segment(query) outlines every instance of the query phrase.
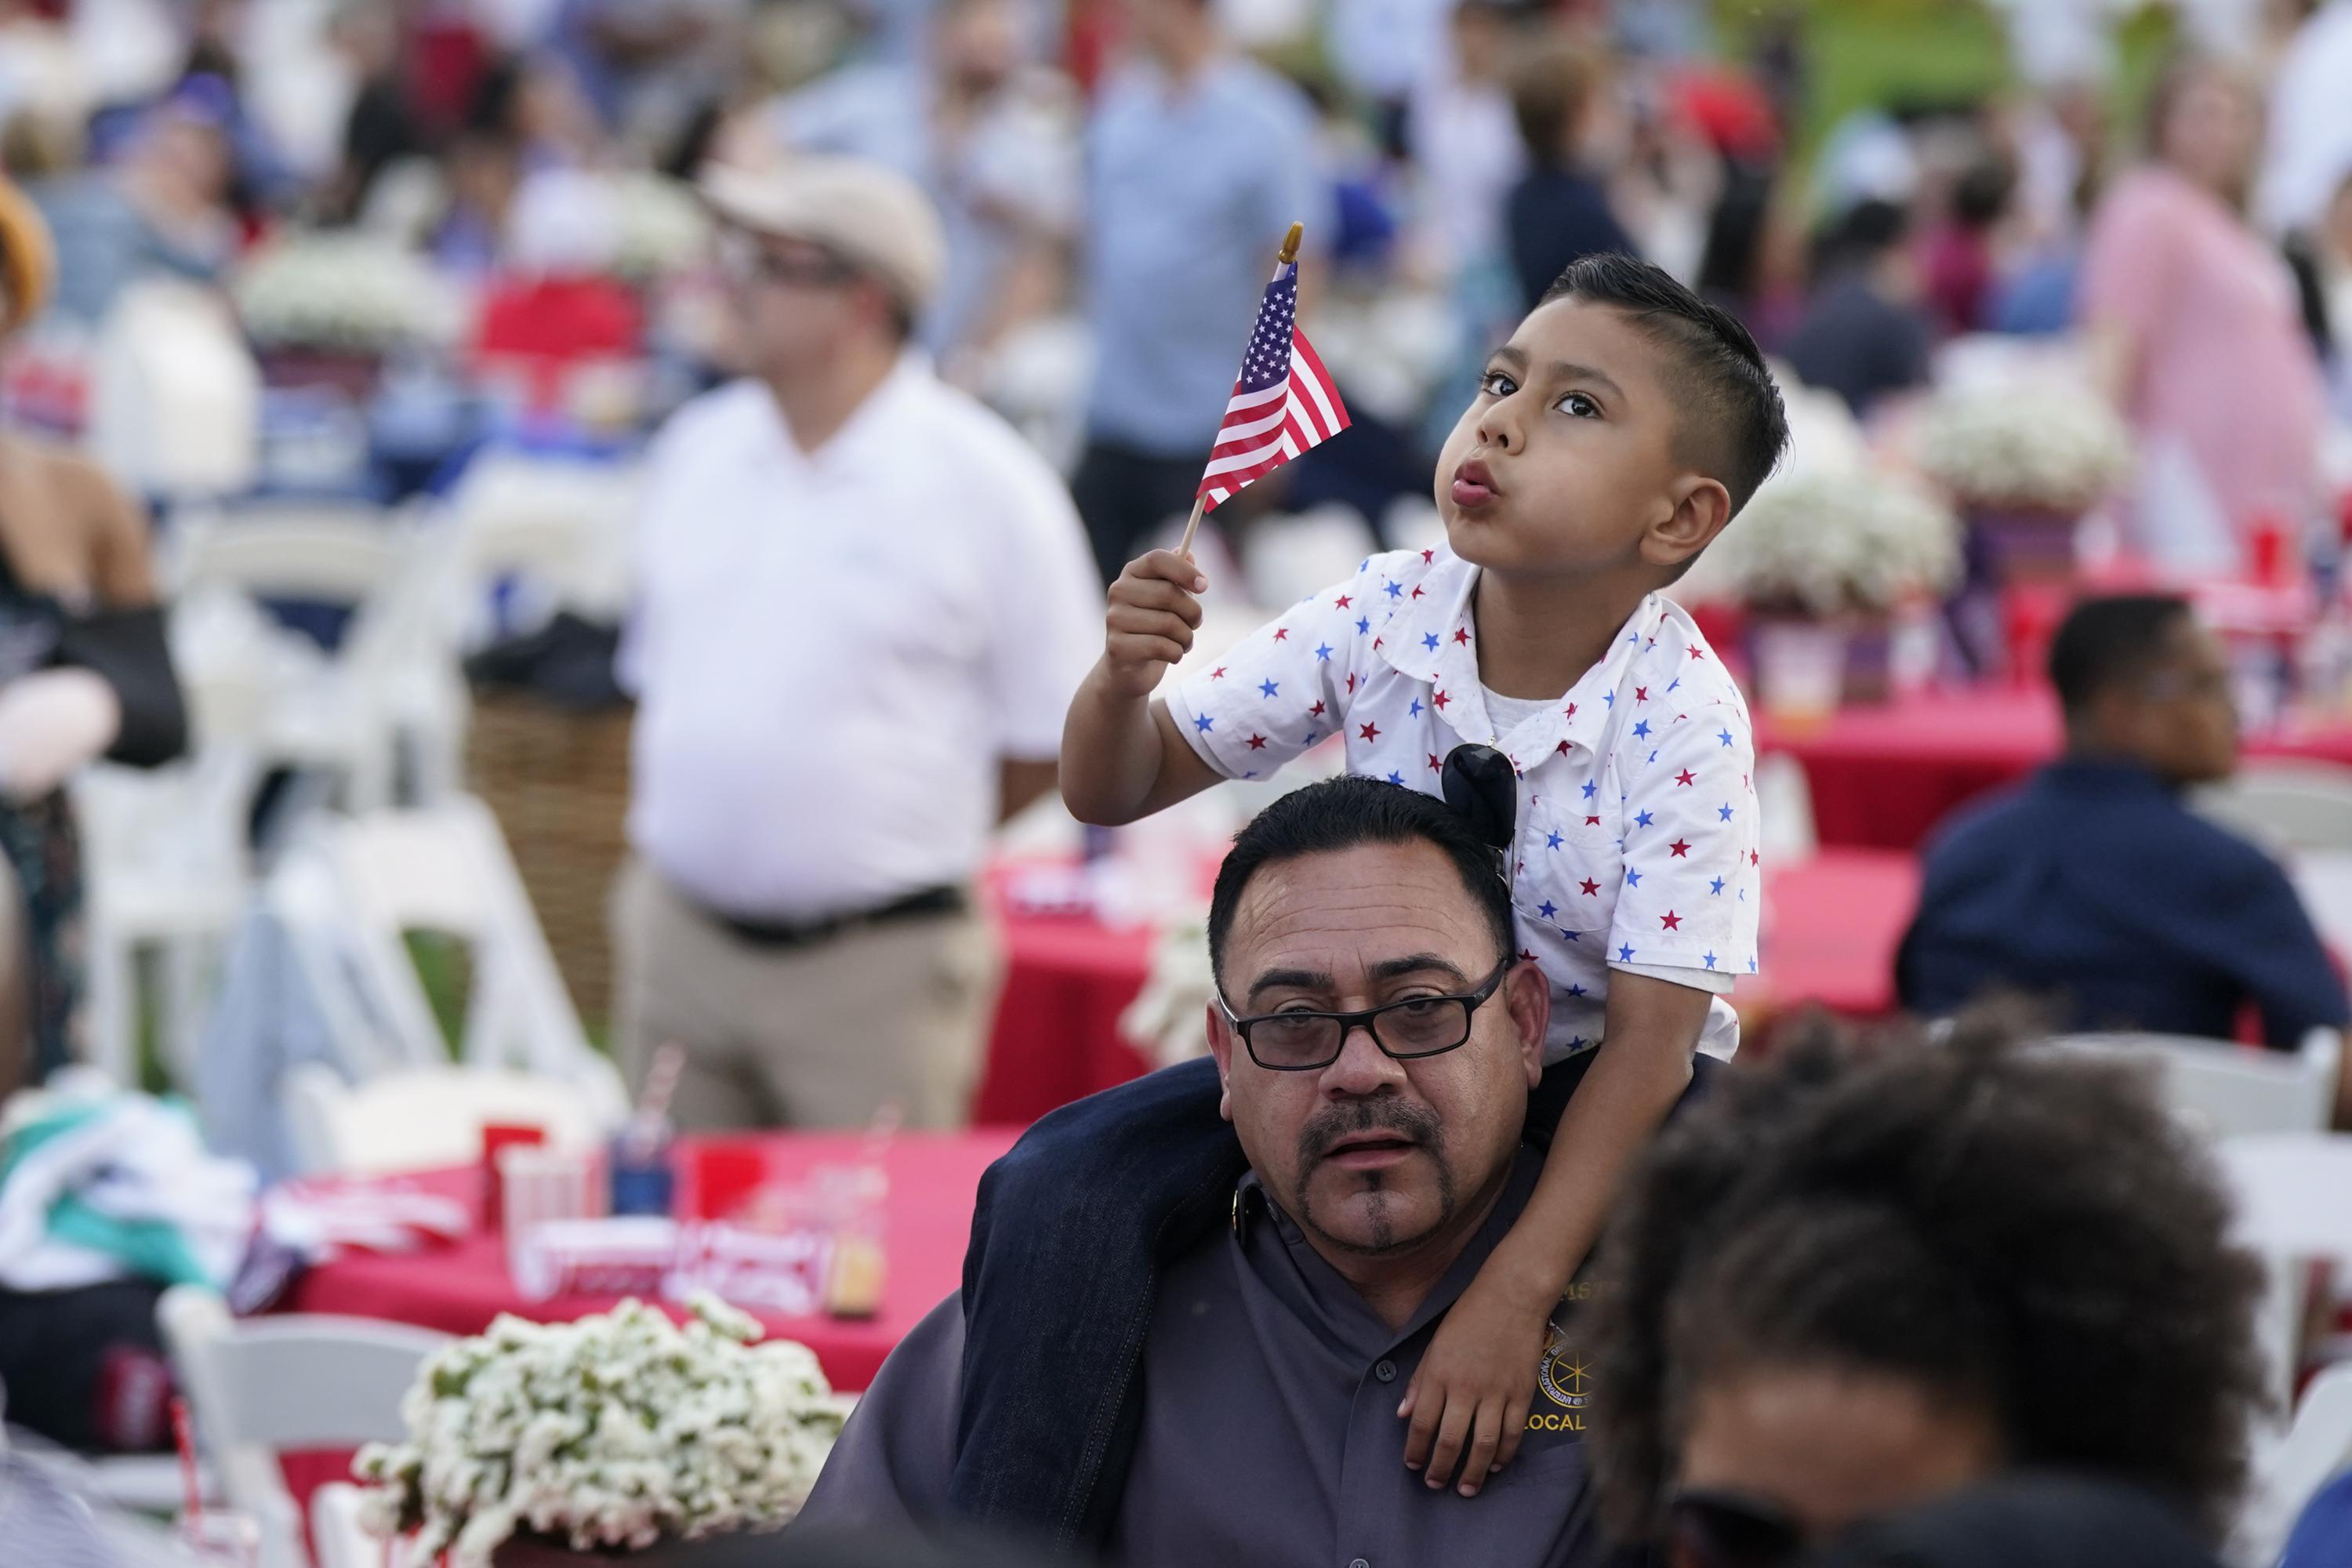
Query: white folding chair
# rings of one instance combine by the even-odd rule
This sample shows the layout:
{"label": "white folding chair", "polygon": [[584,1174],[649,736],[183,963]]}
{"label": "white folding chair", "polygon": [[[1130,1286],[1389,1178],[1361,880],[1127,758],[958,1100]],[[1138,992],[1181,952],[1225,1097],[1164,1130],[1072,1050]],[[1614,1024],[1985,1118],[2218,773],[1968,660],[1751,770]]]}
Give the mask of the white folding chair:
{"label": "white folding chair", "polygon": [[263,1530],[262,1568],[305,1568],[299,1513],[277,1461],[280,1453],[353,1448],[371,1441],[396,1441],[406,1435],[400,1406],[423,1362],[448,1342],[448,1336],[409,1326],[341,1317],[296,1315],[235,1321],[218,1294],[183,1285],[166,1292],[158,1308],[158,1321],[191,1410],[199,1444],[218,1473],[226,1506],[258,1519]]}
{"label": "white folding chair", "polygon": [[[435,540],[426,637],[433,654],[412,666],[395,698],[404,730],[414,744],[420,800],[429,803],[460,787],[472,702],[459,669],[462,655],[499,634],[566,608],[591,620],[617,623],[625,611],[628,595],[627,543],[642,474],[635,467],[496,452],[475,458],[429,533]],[[514,615],[492,616],[494,595],[503,587],[520,609]]]}
{"label": "white folding chair", "polygon": [[465,1165],[479,1160],[485,1126],[519,1124],[541,1127],[551,1145],[577,1150],[593,1149],[612,1126],[604,1108],[576,1086],[557,1079],[489,1068],[447,1066],[394,1071],[352,1086],[323,1064],[309,1063],[290,1068],[285,1085],[287,1116],[299,1167],[304,1173],[371,1176]]}
{"label": "white folding chair", "polygon": [[361,1521],[364,1492],[352,1482],[331,1482],[314,1491],[310,1505],[310,1535],[316,1568],[432,1568],[437,1558],[429,1563],[415,1556],[409,1542],[383,1541],[369,1533]]}
{"label": "white folding chair", "polygon": [[2200,793],[2195,803],[2200,813],[2284,855],[2299,851],[2352,850],[2352,768],[2315,761],[2279,759],[2250,762],[2228,783]]}
{"label": "white folding chair", "polygon": [[331,1482],[319,1488],[312,1495],[310,1510],[310,1539],[316,1568],[386,1568],[387,1544],[370,1535],[362,1523],[362,1495],[359,1488],[348,1482]]}
{"label": "white folding chair", "polygon": [[2257,1335],[2269,1372],[2273,1391],[2283,1402],[2292,1388],[2302,1355],[2307,1266],[2319,1261],[2352,1266],[2352,1135],[2303,1132],[2225,1138],[2216,1148],[2216,1157],[2233,1201],[2233,1237],[2263,1257],[2269,1280],[2257,1322]]}
{"label": "white folding chair", "polygon": [[2275,1563],[2295,1521],[2316,1491],[2352,1465],[2352,1363],[2342,1363],[2324,1370],[2307,1385],[2284,1434],[2258,1436],[2252,1458],[2252,1480],[2229,1542],[2230,1561],[2267,1568]]}
{"label": "white folding chair", "polygon": [[84,848],[86,957],[91,1059],[120,1084],[137,1083],[138,954],[151,946],[161,953],[164,983],[159,1037],[167,1067],[177,1081],[187,1083],[205,1010],[207,977],[243,907],[250,877],[247,831],[256,775],[250,758],[239,750],[222,746],[162,770],[145,771],[102,765],[85,770],[70,786]]}
{"label": "white folding chair", "polygon": [[362,974],[390,1037],[393,1058],[412,1068],[446,1064],[447,1051],[404,939],[413,931],[442,931],[466,940],[472,955],[472,987],[459,1054],[467,1065],[512,1067],[566,1084],[579,1091],[600,1120],[615,1125],[627,1108],[617,1073],[585,1036],[498,825],[479,800],[457,795],[432,807],[379,812],[362,816],[313,819],[290,854],[312,856],[329,873],[341,908],[341,944]]}
{"label": "white folding chair", "polygon": [[[246,597],[313,600],[351,606],[352,618],[337,651],[328,657],[294,634],[269,630],[263,647],[236,649],[236,668],[215,669],[197,649],[182,648],[199,692],[258,684],[262,689],[257,732],[243,737],[263,764],[280,763],[330,771],[341,780],[346,804],[358,810],[390,803],[394,793],[397,745],[394,697],[401,674],[423,658],[416,605],[426,585],[422,556],[425,542],[409,519],[367,504],[246,503],[235,511],[184,514],[174,521],[165,566],[176,597],[200,604],[208,596],[230,592]],[[222,706],[199,700],[201,717]]]}
{"label": "white folding chair", "polygon": [[2155,1075],[2160,1096],[2177,1117],[2211,1137],[2229,1138],[2268,1133],[2322,1132],[2331,1124],[2344,1042],[2336,1030],[2313,1029],[2297,1052],[2257,1052],[2225,1042],[2185,1037],[2132,1034],[2068,1036],[2048,1042],[2053,1048],[2141,1064]]}
{"label": "white folding chair", "polygon": [[1761,851],[1767,863],[1784,868],[1811,859],[1819,851],[1819,839],[1809,780],[1801,763],[1792,754],[1775,752],[1757,758],[1754,781],[1760,818]]}

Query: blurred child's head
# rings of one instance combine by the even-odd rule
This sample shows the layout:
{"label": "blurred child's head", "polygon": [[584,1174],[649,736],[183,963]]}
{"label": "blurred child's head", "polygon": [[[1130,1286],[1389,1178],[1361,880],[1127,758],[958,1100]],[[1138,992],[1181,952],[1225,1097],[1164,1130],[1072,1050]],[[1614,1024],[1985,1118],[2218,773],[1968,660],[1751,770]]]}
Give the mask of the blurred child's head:
{"label": "blurred child's head", "polygon": [[1540,167],[1569,166],[1577,163],[1603,80],[1603,64],[1593,51],[1565,37],[1547,38],[1521,55],[1510,72],[1509,84],[1515,118],[1530,161]]}
{"label": "blurred child's head", "polygon": [[1753,336],[1729,313],[1704,302],[1662,269],[1621,254],[1590,257],[1570,266],[1486,365],[1480,390],[1445,443],[1436,474],[1436,500],[1456,553],[1478,565],[1505,572],[1619,574],[1656,587],[1677,579],[1769,475],[1788,442],[1787,415]]}
{"label": "blurred child's head", "polygon": [[2179,174],[2235,205],[2242,203],[2262,145],[2263,100],[2257,81],[2234,62],[2192,54],[2177,58],[2161,76],[2148,98],[2147,140],[2150,153]]}

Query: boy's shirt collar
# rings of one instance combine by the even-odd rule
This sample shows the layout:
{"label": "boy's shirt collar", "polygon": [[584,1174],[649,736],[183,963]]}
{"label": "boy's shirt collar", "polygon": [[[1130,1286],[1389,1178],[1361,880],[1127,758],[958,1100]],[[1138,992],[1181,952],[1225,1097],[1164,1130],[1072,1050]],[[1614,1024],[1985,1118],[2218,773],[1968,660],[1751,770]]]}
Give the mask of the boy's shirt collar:
{"label": "boy's shirt collar", "polygon": [[[1371,596],[1394,607],[1376,644],[1377,651],[1402,674],[1433,685],[1433,696],[1458,733],[1495,734],[1478,671],[1474,598],[1480,569],[1442,547],[1423,552],[1423,572],[1391,574],[1375,572],[1372,561],[1359,571]],[[1664,605],[1658,595],[1647,595],[1621,628],[1607,655],[1585,672],[1560,702],[1549,706],[1507,735],[1498,736],[1499,747],[1522,772],[1549,753],[1571,750],[1598,751],[1629,664],[1654,640]]]}

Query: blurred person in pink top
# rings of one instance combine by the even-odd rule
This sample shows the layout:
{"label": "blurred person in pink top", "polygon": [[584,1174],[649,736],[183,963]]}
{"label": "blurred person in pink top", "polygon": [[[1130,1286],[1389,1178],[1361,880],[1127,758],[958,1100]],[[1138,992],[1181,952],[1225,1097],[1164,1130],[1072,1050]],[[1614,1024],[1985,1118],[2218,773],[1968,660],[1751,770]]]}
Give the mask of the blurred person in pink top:
{"label": "blurred person in pink top", "polygon": [[2079,303],[2100,374],[2141,441],[2140,486],[2135,515],[2139,544],[2162,563],[2224,572],[2243,566],[2246,542],[2260,526],[2298,529],[2318,499],[2315,461],[2325,399],[2319,362],[2301,321],[2294,279],[2282,256],[2248,225],[2242,211],[2262,130],[2256,86],[2230,65],[2191,57],[2170,68],[2150,100],[2147,160],[2118,180],[2095,211],[2080,286]]}

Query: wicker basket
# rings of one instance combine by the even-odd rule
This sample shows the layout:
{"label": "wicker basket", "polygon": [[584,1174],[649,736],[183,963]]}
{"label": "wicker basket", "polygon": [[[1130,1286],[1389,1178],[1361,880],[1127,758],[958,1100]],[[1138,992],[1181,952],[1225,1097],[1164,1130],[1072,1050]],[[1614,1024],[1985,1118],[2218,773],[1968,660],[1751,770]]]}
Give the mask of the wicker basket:
{"label": "wicker basket", "polygon": [[609,890],[625,855],[625,819],[628,799],[631,710],[572,713],[525,694],[478,690],[467,755],[467,786],[488,805],[500,825],[573,1002],[593,1035],[602,1036],[612,995],[612,966],[606,912]]}

